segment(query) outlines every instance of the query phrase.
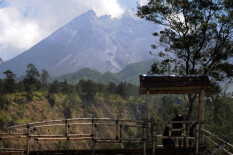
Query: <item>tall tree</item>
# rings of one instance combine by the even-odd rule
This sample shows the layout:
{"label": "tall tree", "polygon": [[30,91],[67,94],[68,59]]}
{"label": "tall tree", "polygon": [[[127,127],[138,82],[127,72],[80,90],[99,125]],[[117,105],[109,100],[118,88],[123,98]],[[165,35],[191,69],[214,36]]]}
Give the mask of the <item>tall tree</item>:
{"label": "tall tree", "polygon": [[49,73],[44,69],[42,69],[41,78],[43,91],[44,90],[46,89],[49,76]]}
{"label": "tall tree", "polygon": [[[232,39],[233,31],[233,5],[231,0],[149,0],[147,5],[142,6],[138,6],[138,16],[146,19],[160,25],[163,30],[154,33],[154,36],[159,37],[159,43],[151,46],[154,49],[159,46],[164,46],[163,50],[156,53],[162,58],[162,62],[159,64],[153,63],[151,70],[154,73],[161,74],[166,72],[171,73],[178,73],[182,75],[190,75],[208,74],[212,80],[220,82],[233,77],[233,67],[231,58],[233,54],[233,43]],[[196,98],[196,95],[188,95],[189,100],[188,107],[187,118],[190,118],[192,111],[193,104]]]}
{"label": "tall tree", "polygon": [[3,92],[6,93],[14,93],[16,90],[16,84],[15,79],[14,79],[16,75],[12,72],[12,71],[8,70],[4,72],[5,76],[6,76],[4,80],[3,87]]}
{"label": "tall tree", "polygon": [[40,82],[37,78],[40,76],[39,72],[35,66],[36,65],[30,64],[28,64],[27,67],[26,74],[26,78],[24,79],[25,89],[28,93],[29,94],[33,91],[37,90],[37,88],[38,90],[40,86]]}

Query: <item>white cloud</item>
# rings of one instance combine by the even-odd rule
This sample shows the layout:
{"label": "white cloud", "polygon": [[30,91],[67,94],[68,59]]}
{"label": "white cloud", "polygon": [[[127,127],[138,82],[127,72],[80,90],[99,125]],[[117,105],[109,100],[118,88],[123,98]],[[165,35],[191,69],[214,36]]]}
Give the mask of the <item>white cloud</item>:
{"label": "white cloud", "polygon": [[148,2],[148,0],[140,0],[139,3],[141,5],[146,5]]}
{"label": "white cloud", "polygon": [[[29,48],[43,38],[39,31],[39,27],[38,24],[30,20],[23,18],[23,17],[18,11],[13,8],[9,7],[1,9],[0,10],[0,57],[1,57],[5,60],[10,58],[14,55],[16,54],[16,55],[25,50]],[[19,53],[18,53],[16,49],[18,49]]]}
{"label": "white cloud", "polygon": [[26,50],[41,40],[79,15],[89,10],[94,10],[98,16],[104,15],[106,14],[110,15],[114,18],[120,18],[124,11],[123,7],[119,5],[118,0],[48,0],[6,0],[8,7],[0,8],[0,57],[6,60],[12,58],[17,55]]}

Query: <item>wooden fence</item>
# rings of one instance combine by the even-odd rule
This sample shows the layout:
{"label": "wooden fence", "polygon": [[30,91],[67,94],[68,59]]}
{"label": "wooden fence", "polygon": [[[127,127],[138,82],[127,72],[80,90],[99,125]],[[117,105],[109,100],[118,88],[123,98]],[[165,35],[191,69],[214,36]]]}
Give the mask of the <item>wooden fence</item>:
{"label": "wooden fence", "polygon": [[[0,146],[4,140],[25,139],[26,141],[25,149],[20,149],[20,150],[12,148],[8,149],[0,149],[1,153],[10,153],[16,151],[26,152],[28,155],[30,150],[30,145],[29,141],[32,139],[38,142],[47,141],[75,141],[86,140],[91,141],[92,145],[92,154],[95,154],[95,147],[96,143],[101,142],[114,143],[146,143],[146,136],[145,138],[146,128],[144,121],[139,121],[123,119],[99,118],[74,118],[72,119],[56,120],[41,122],[37,122],[20,125],[13,126],[9,127],[9,133],[4,133],[0,134],[1,139],[0,140]],[[112,126],[114,129],[115,137],[97,137],[97,126]],[[141,128],[141,138],[128,138],[123,137],[123,127],[132,128]],[[60,127],[65,128],[65,133],[63,134],[42,135],[37,133],[38,130],[44,128],[53,128],[55,127]],[[82,127],[86,126],[91,129],[91,133],[83,134],[71,133],[71,126]],[[144,144],[144,150],[146,145]]]}
{"label": "wooden fence", "polygon": [[[9,133],[0,133],[0,154],[7,153],[22,153],[29,154],[29,152],[34,150],[38,150],[38,147],[34,148],[30,147],[30,141],[32,140],[36,141],[36,144],[44,142],[57,141],[80,141],[82,140],[91,142],[91,146],[92,154],[95,154],[96,144],[101,142],[108,143],[137,143],[141,145],[142,153],[145,155],[149,153],[148,150],[151,150],[151,154],[156,154],[156,149],[163,147],[161,140],[164,139],[179,139],[184,142],[183,147],[188,148],[195,148],[195,152],[198,153],[200,150],[200,136],[201,132],[206,135],[211,136],[221,142],[225,146],[218,150],[218,152],[222,151],[228,153],[229,155],[233,155],[229,150],[233,148],[233,146],[214,135],[204,129],[200,130],[200,123],[196,121],[195,131],[195,135],[191,137],[189,134],[188,129],[195,121],[183,121],[159,122],[153,123],[150,137],[148,134],[147,124],[143,121],[139,121],[127,119],[96,118],[74,118],[72,119],[54,120],[50,121],[29,123],[27,124],[13,126],[9,127]],[[4,141],[14,140],[17,139],[24,139],[25,144],[25,148],[21,149],[15,148],[2,148]],[[56,127],[64,129],[64,133],[60,134],[42,134],[38,132],[41,129],[51,129]],[[123,134],[124,127],[129,128],[136,128],[140,136],[138,137],[130,137]],[[101,134],[104,135],[105,130],[97,130],[97,127],[104,127],[104,129],[111,127],[111,131],[112,129],[115,136],[111,137],[98,136]],[[168,136],[163,136],[158,128],[161,125],[163,129],[165,125],[170,127]],[[78,127],[76,128],[87,127],[91,133],[76,133],[72,127]],[[183,128],[176,129],[172,129],[172,124],[181,123]],[[178,131],[182,132],[181,136],[174,137],[171,132],[177,132]],[[189,145],[188,141],[192,141],[193,145]],[[210,140],[208,137],[205,139]]]}

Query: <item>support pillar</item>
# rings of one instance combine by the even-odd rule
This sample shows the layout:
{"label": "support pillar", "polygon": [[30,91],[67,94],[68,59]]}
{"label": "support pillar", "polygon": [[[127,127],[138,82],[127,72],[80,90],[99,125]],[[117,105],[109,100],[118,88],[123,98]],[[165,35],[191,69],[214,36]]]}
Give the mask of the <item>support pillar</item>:
{"label": "support pillar", "polygon": [[30,133],[30,126],[31,125],[27,124],[27,133],[26,146],[26,155],[29,155],[29,147]]}
{"label": "support pillar", "polygon": [[199,94],[199,102],[200,110],[199,114],[200,128],[200,147],[203,147],[204,145],[204,134],[202,130],[203,128],[204,130],[204,89],[202,89]]}
{"label": "support pillar", "polygon": [[151,103],[150,92],[148,89],[147,91],[147,148],[151,147],[148,145],[148,143],[151,143]]}
{"label": "support pillar", "polygon": [[146,131],[146,125],[144,121],[143,126],[143,136],[142,134],[143,139],[142,137],[143,143],[143,155],[147,155],[147,147],[146,134],[147,134]]}

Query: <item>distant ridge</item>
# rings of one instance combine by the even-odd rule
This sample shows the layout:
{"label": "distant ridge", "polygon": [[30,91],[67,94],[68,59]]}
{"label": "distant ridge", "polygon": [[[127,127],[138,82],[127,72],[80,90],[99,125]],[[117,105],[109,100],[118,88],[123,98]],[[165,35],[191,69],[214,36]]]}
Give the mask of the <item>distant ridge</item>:
{"label": "distant ridge", "polygon": [[141,74],[148,73],[150,70],[151,66],[154,62],[156,60],[150,60],[150,61],[135,63],[130,64],[126,66],[123,70],[117,73],[105,72],[107,73],[101,73],[88,68],[85,68],[81,70],[74,73],[66,74],[61,76],[57,78],[55,78],[56,80],[61,81],[67,80],[69,82],[74,84],[78,83],[78,81],[82,79],[87,80],[91,80],[95,82],[106,84],[110,81],[117,83],[124,82],[130,83],[136,85],[140,84],[139,83],[139,75]]}

